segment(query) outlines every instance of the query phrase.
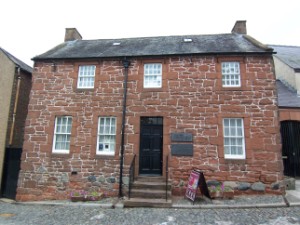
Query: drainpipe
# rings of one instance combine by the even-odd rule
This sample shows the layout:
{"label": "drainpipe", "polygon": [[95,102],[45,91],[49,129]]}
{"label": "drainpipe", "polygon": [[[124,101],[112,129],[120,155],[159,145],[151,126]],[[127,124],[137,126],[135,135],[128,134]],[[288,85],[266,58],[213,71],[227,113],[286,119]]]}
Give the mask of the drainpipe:
{"label": "drainpipe", "polygon": [[119,186],[119,197],[121,197],[123,196],[122,191],[122,187],[123,181],[122,183],[123,169],[124,153],[125,143],[124,139],[125,129],[126,109],[127,95],[127,89],[128,73],[128,69],[130,65],[130,61],[129,61],[125,58],[122,62],[123,65],[125,70],[124,73],[124,79],[123,84],[124,88],[123,99],[123,105],[122,122],[121,141],[120,163],[120,167]]}
{"label": "drainpipe", "polygon": [[17,108],[18,103],[19,99],[20,85],[21,81],[20,72],[20,67],[17,67],[17,80],[16,95],[14,105],[13,113],[12,117],[12,121],[10,133],[9,142],[9,146],[11,146],[13,141],[13,137],[15,124],[15,120]]}

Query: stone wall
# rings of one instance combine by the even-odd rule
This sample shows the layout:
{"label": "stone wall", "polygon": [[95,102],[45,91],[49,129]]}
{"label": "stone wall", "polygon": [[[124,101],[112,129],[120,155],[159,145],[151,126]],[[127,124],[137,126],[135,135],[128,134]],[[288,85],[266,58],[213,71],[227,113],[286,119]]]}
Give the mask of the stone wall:
{"label": "stone wall", "polygon": [[[173,194],[183,194],[190,171],[194,168],[203,170],[207,180],[242,182],[254,183],[261,182],[266,185],[266,191],[272,191],[271,185],[282,180],[282,166],[279,135],[279,128],[275,82],[271,56],[231,57],[197,56],[185,57],[176,56],[160,58],[145,58],[131,59],[129,72],[125,137],[125,177],[128,173],[128,168],[134,154],[139,155],[140,123],[140,116],[163,116],[163,171],[165,171],[166,158],[169,154],[169,168]],[[121,137],[121,130],[124,69],[121,62],[117,60],[101,60],[97,61],[56,61],[56,72],[51,63],[36,61],[28,116],[26,126],[21,169],[17,196],[17,200],[66,199],[70,191],[77,189],[88,189],[95,188],[111,195],[117,195],[119,174],[119,153]],[[222,119],[229,117],[244,118],[246,150],[246,160],[224,160]],[[98,116],[115,116],[117,120],[117,143],[115,156],[96,156],[97,128]],[[52,154],[52,147],[55,115],[72,115],[73,121],[70,154]],[[242,84],[241,88],[223,88],[221,81],[221,61],[240,61]],[[193,156],[171,156],[171,134],[180,132],[189,133],[193,135]],[[148,89],[143,88],[143,64],[151,62],[163,63],[162,88]],[[76,88],[77,82],[78,66],[86,64],[96,65],[95,89],[89,90],[80,90]],[[138,156],[136,162],[136,174],[138,174]]]}

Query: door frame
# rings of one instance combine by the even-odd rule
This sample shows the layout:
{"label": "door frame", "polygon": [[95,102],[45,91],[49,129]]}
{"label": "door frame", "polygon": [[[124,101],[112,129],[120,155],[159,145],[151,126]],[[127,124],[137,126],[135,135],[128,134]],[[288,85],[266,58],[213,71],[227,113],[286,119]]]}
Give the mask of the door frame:
{"label": "door frame", "polygon": [[[139,159],[138,174],[144,176],[163,176],[163,166],[164,162],[163,151],[163,144],[164,122],[164,118],[161,116],[141,116],[140,119],[139,123],[140,127],[139,144]],[[142,127],[144,126],[156,126],[161,128],[161,132],[160,155],[160,173],[143,173],[142,168],[142,162],[141,158],[142,154],[141,155],[142,143]],[[153,123],[151,124],[142,124],[142,120],[144,119],[149,119],[149,120],[153,119]],[[154,120],[156,120],[161,120],[158,122]]]}

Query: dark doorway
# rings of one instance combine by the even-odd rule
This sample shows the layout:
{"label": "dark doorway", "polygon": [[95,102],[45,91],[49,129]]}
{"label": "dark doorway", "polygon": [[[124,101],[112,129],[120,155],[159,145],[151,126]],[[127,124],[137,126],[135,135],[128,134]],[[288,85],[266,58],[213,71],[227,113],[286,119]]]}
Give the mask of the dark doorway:
{"label": "dark doorway", "polygon": [[20,162],[22,151],[22,149],[16,148],[18,149],[12,148],[6,148],[3,171],[2,181],[1,190],[1,196],[5,198],[14,199],[15,199],[16,195],[17,186],[20,167]]}
{"label": "dark doorway", "polygon": [[163,135],[163,117],[141,117],[140,140],[140,153],[139,162],[140,160],[139,170],[140,174],[158,175],[162,175],[162,157]]}
{"label": "dark doorway", "polygon": [[300,122],[298,121],[282,121],[281,124],[282,149],[283,162],[284,166],[284,175],[289,176],[296,177],[300,177]]}

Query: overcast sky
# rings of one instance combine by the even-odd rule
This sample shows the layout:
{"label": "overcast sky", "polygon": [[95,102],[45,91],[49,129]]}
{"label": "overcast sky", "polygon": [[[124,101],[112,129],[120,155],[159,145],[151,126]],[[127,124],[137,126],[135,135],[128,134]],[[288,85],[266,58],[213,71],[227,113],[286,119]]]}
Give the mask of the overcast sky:
{"label": "overcast sky", "polygon": [[0,46],[29,65],[33,67],[32,57],[44,53],[64,41],[65,28],[76,27],[84,39],[93,39],[173,35],[230,33],[236,20],[247,20],[247,33],[264,44],[292,45],[300,46],[300,0],[278,0],[274,1],[264,0],[175,0],[88,0],[81,1],[71,0],[1,0],[0,6],[1,10],[0,17]]}

